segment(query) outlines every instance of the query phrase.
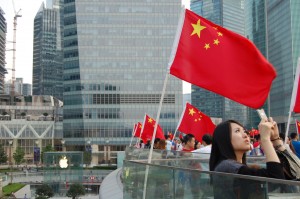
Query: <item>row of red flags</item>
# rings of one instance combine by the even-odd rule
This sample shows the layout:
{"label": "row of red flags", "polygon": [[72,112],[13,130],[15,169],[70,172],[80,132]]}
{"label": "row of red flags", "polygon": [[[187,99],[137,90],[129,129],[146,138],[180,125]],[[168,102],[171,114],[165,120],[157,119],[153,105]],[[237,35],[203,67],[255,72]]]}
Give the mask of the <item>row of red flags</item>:
{"label": "row of red flags", "polygon": [[[201,142],[203,134],[210,134],[212,135],[215,128],[215,124],[212,121],[210,117],[206,115],[191,104],[187,103],[183,112],[177,128],[181,132],[187,134],[193,134],[196,140]],[[143,124],[139,122],[134,125],[134,136],[141,138],[145,142],[152,139],[156,121],[148,115],[146,114],[144,119]],[[158,123],[155,138],[165,139],[164,133],[162,128]],[[172,137],[172,133],[168,133],[169,136]]]}

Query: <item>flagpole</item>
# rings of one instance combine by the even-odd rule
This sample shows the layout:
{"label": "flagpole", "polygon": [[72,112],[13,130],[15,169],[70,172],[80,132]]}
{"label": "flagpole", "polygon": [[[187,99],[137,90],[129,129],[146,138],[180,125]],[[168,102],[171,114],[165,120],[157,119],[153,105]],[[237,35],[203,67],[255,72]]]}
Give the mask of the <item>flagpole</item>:
{"label": "flagpole", "polygon": [[133,127],[132,135],[130,143],[129,147],[130,145],[130,148],[133,140],[133,138],[136,132],[136,130],[138,126],[138,123],[137,125],[134,129]]}
{"label": "flagpole", "polygon": [[297,136],[299,134],[298,127],[298,123],[296,118],[295,120],[296,128],[297,132]]}
{"label": "flagpole", "polygon": [[[152,142],[148,158],[148,163],[151,163],[151,159],[153,150],[154,141],[156,133],[157,127],[159,121],[159,117],[161,110],[161,108],[164,97],[166,87],[168,78],[169,78],[170,72],[170,67],[172,63],[174,60],[178,45],[182,29],[185,17],[185,8],[186,7],[182,6],[181,13],[179,18],[179,22],[178,24],[176,33],[169,61],[168,66],[169,66],[169,70],[166,75],[162,92],[160,102],[159,109],[158,109],[156,121],[153,135],[152,140]],[[144,181],[143,198],[144,199],[146,199],[146,193],[147,181],[149,169],[149,165],[146,165],[145,177]]]}
{"label": "flagpole", "polygon": [[[152,137],[151,145],[148,157],[148,163],[151,163],[152,156],[154,143],[155,138],[158,124],[159,122],[159,118],[161,111],[163,101],[166,88],[167,82],[169,78],[170,73],[167,73],[164,82],[164,84],[162,92],[159,106],[156,118],[156,120]],[[146,197],[146,192],[147,182],[149,170],[149,165],[146,165],[145,177],[144,182],[143,199],[147,198]]]}
{"label": "flagpole", "polygon": [[173,142],[176,134],[178,130],[179,126],[181,123],[183,117],[186,110],[186,106],[187,107],[186,105],[182,113],[178,124],[174,133],[174,135],[172,141]]}
{"label": "flagpole", "polygon": [[[293,110],[293,106],[294,108],[297,93],[299,80],[300,64],[300,58],[298,58],[298,62],[295,76],[293,88],[291,100],[289,114],[288,118],[286,131],[285,133],[285,137],[288,137],[288,135],[290,123],[291,114]],[[287,139],[285,139],[285,144],[287,143]]]}

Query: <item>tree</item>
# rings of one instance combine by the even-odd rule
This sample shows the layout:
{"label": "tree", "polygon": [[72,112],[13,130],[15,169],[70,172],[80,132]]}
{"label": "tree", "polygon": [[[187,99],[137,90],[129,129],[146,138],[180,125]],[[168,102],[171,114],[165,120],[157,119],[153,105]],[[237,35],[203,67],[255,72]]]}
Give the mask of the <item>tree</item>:
{"label": "tree", "polygon": [[36,189],[35,195],[36,193],[36,199],[47,199],[53,196],[54,194],[53,190],[52,189],[49,185],[45,184],[44,184],[40,186]]}
{"label": "tree", "polygon": [[83,154],[83,160],[84,164],[89,165],[90,164],[92,159],[91,152],[87,151],[86,150]]}
{"label": "tree", "polygon": [[66,195],[68,197],[72,197],[72,199],[74,199],[79,196],[81,195],[85,195],[85,191],[84,187],[80,184],[72,184],[69,189]]}
{"label": "tree", "polygon": [[6,163],[8,159],[7,154],[6,154],[2,145],[0,145],[0,164],[5,163]]}
{"label": "tree", "polygon": [[26,113],[24,112],[21,113],[21,118],[24,118],[26,115]]}
{"label": "tree", "polygon": [[53,146],[49,144],[44,148],[43,149],[41,153],[41,160],[43,164],[43,157],[45,152],[51,152],[55,151],[53,147],[51,147]]}
{"label": "tree", "polygon": [[15,152],[13,153],[13,157],[17,165],[21,164],[24,160],[24,157],[25,153],[23,149],[19,147],[17,147]]}

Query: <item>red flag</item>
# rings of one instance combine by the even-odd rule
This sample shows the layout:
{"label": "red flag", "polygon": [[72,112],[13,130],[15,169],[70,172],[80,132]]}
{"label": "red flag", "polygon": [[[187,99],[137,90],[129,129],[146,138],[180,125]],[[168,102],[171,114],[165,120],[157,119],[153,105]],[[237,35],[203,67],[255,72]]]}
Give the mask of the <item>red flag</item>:
{"label": "red flag", "polygon": [[253,127],[251,131],[249,131],[249,135],[252,137],[254,137],[254,136],[259,134],[259,132],[256,128],[255,130]]}
{"label": "red flag", "polygon": [[204,134],[208,134],[212,135],[215,128],[215,124],[212,122],[211,118],[200,111],[195,107],[188,103],[186,103],[186,106],[182,116],[182,118],[178,127],[178,130],[186,134],[192,134],[194,135],[196,140],[201,142],[202,141],[202,137]]}
{"label": "red flag", "polygon": [[299,78],[300,68],[300,59],[298,59],[298,65],[296,71],[294,83],[293,87],[291,103],[291,111],[295,112],[296,113],[300,113],[300,88],[299,84],[300,76]]}
{"label": "red flag", "polygon": [[296,126],[298,134],[300,134],[300,123],[297,119],[296,121]]}
{"label": "red flag", "polygon": [[[149,139],[151,140],[153,135],[155,124],[156,121],[152,118],[147,115],[146,115],[144,120],[143,127],[141,133],[141,137],[143,140],[147,140]],[[164,140],[165,138],[164,133],[162,129],[158,123],[157,127],[156,134],[155,138],[159,138]]]}
{"label": "red flag", "polygon": [[134,137],[140,137],[141,132],[142,128],[142,125],[139,121],[136,125],[135,123],[136,127],[134,133]]}
{"label": "red flag", "polygon": [[251,41],[235,33],[213,23],[201,17],[189,10],[185,10],[185,14],[181,32],[176,51],[173,53],[174,57],[173,62],[170,63],[170,73],[175,76],[181,79],[245,105],[254,108],[260,108],[264,103],[270,90],[271,84],[276,76],[276,72],[274,68],[263,56]]}

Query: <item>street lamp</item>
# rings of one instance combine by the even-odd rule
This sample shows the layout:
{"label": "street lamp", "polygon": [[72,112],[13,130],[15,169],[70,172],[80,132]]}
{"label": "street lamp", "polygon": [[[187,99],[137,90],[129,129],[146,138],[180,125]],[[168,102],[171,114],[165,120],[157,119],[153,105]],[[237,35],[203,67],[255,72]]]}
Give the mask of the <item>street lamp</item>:
{"label": "street lamp", "polygon": [[105,142],[106,142],[106,162],[108,166],[109,158],[109,149],[108,151],[109,147],[109,142],[110,142],[108,138]]}
{"label": "street lamp", "polygon": [[11,179],[10,180],[11,185],[13,180],[12,169],[12,148],[13,140],[9,140],[9,157],[10,171],[10,177]]}
{"label": "street lamp", "polygon": [[62,151],[66,151],[65,148],[65,140],[63,139],[61,139],[62,149]]}

